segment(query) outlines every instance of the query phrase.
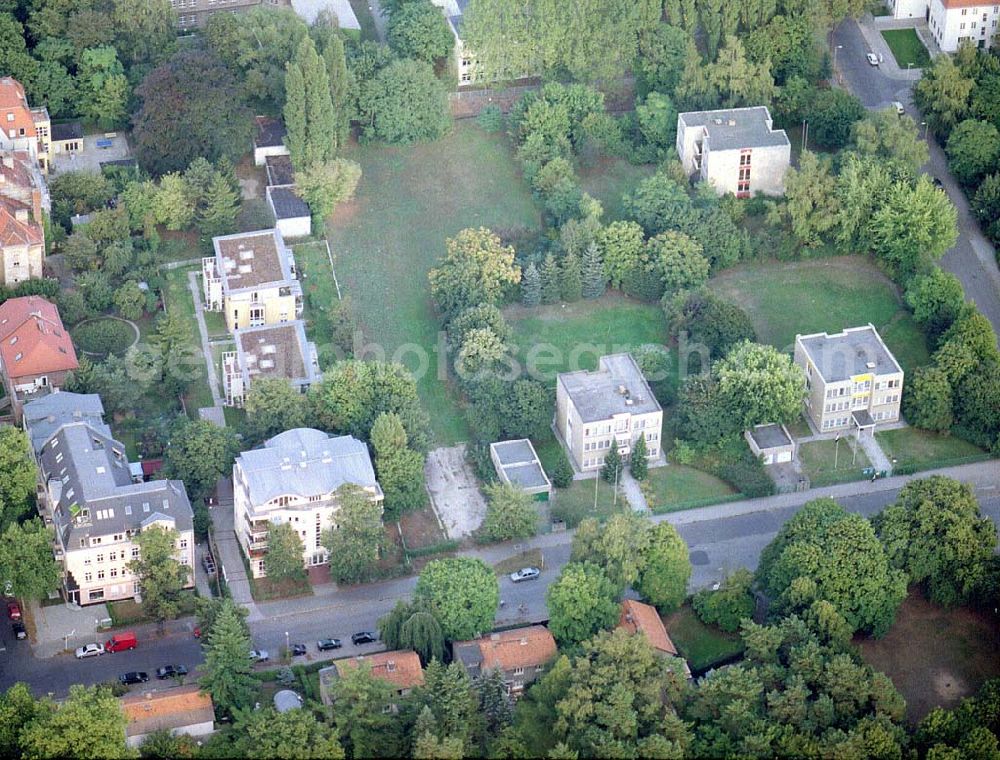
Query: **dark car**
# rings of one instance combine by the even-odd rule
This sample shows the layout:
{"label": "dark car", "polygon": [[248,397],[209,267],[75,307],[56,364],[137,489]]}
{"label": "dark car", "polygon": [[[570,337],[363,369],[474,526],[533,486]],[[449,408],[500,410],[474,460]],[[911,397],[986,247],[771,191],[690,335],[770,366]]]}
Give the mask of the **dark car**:
{"label": "dark car", "polygon": [[932,177],[932,179],[933,185],[937,188],[939,188],[943,189],[943,183],[941,179],[935,176],[936,177]]}
{"label": "dark car", "polygon": [[341,648],[342,644],[341,640],[337,638],[328,638],[317,641],[317,649],[320,651],[326,651]]}
{"label": "dark car", "polygon": [[149,680],[148,674],[144,672],[128,672],[119,677],[120,682],[125,685],[130,685],[144,683]]}
{"label": "dark car", "polygon": [[370,631],[363,631],[352,634],[351,640],[354,645],[373,643],[378,641],[378,634]]}
{"label": "dark car", "polygon": [[156,677],[161,680],[177,676],[182,676],[187,675],[188,671],[186,667],[181,665],[167,665],[157,669],[156,673]]}
{"label": "dark car", "polygon": [[12,629],[14,633],[17,640],[22,640],[27,638],[27,634],[26,629],[24,625],[21,621],[16,621],[12,623]]}
{"label": "dark car", "polygon": [[291,652],[292,656],[304,656],[307,651],[306,644],[299,643],[292,645]]}

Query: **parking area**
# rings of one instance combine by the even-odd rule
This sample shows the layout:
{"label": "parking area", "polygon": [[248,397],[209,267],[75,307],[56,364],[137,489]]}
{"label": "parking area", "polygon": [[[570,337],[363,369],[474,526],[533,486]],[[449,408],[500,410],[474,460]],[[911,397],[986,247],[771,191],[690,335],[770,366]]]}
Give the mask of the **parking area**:
{"label": "parking area", "polygon": [[76,171],[99,171],[101,162],[120,160],[129,158],[131,154],[125,135],[121,133],[109,133],[114,137],[106,137],[104,132],[84,135],[82,150],[71,153],[60,153],[55,155],[52,164],[53,173]]}
{"label": "parking area", "polygon": [[476,479],[465,459],[465,445],[437,449],[429,453],[425,467],[425,476],[433,507],[444,526],[449,538],[458,540],[468,536],[480,526],[486,514],[486,503],[478,488]]}

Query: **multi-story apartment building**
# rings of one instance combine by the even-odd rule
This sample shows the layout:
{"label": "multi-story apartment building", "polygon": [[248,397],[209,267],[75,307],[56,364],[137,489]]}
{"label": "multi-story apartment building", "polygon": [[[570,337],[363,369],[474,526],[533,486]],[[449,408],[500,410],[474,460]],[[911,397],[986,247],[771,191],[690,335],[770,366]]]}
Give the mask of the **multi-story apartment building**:
{"label": "multi-story apartment building", "polygon": [[300,319],[287,323],[239,329],[234,332],[236,351],[223,353],[223,380],[226,402],[230,406],[242,407],[252,383],[259,378],[282,378],[303,393],[320,377],[316,345],[306,339],[304,324]]}
{"label": "multi-story apartment building", "polygon": [[238,329],[291,321],[300,318],[303,312],[303,298],[301,285],[296,278],[295,261],[291,252],[285,245],[281,234],[275,229],[213,237],[215,256],[202,258],[204,302],[206,310],[224,312],[226,323],[230,333]]}
{"label": "multi-story apartment building", "polygon": [[10,286],[26,280],[42,277],[45,254],[45,242],[42,211],[49,208],[49,197],[37,163],[27,150],[1,150],[0,155],[0,284]]}
{"label": "multi-story apartment building", "polygon": [[556,429],[577,468],[584,471],[599,469],[612,446],[616,446],[624,461],[628,461],[633,447],[639,436],[645,436],[649,459],[659,457],[663,411],[631,354],[623,353],[600,357],[597,371],[581,371],[559,374],[557,382]]}
{"label": "multi-story apartment building", "polygon": [[43,172],[47,172],[51,159],[51,124],[49,114],[44,106],[33,108],[29,106],[22,84],[10,76],[0,77],[0,150],[26,151],[38,164]]}
{"label": "multi-story apartment building", "polygon": [[53,553],[62,570],[62,590],[67,601],[83,605],[133,598],[141,593],[140,582],[128,569],[128,563],[140,557],[140,549],[133,539],[143,530],[157,524],[178,531],[177,558],[191,568],[187,586],[194,586],[194,543],[192,511],[183,482],[175,480],[133,481],[124,445],[114,439],[103,419],[103,407],[98,396],[59,392],[25,404],[23,424],[29,436],[38,468],[37,508],[45,523],[54,529]]}
{"label": "multi-story apartment building", "polygon": [[1000,32],[1000,5],[994,0],[886,0],[886,6],[895,18],[916,18],[926,20],[933,38],[943,52],[956,52],[961,44],[971,44],[981,48],[988,48],[995,44],[996,35]]}
{"label": "multi-story apartment building", "polygon": [[535,625],[490,634],[473,640],[452,643],[453,660],[461,663],[471,678],[475,679],[486,675],[493,670],[499,670],[510,694],[515,698],[520,696],[524,688],[540,678],[548,665],[558,654],[554,638],[545,626]]}
{"label": "multi-story apartment building", "polygon": [[20,415],[23,401],[62,387],[68,373],[79,366],[71,338],[63,326],[57,307],[39,295],[7,299],[0,306],[0,372],[16,418]]}
{"label": "multi-story apartment building", "polygon": [[782,195],[784,191],[784,177],[790,165],[790,142],[784,130],[774,130],[771,116],[766,106],[706,111],[686,112],[678,115],[676,144],[678,155],[687,174],[712,185],[719,194],[733,193],[740,198],[747,198],[759,192],[769,195]]}
{"label": "multi-story apartment building", "polygon": [[874,327],[870,325],[850,328],[833,335],[822,333],[796,336],[794,359],[806,375],[807,392],[805,408],[816,428],[822,432],[855,428],[860,432],[872,432],[877,422],[899,420],[904,372]]}
{"label": "multi-story apartment building", "polygon": [[376,479],[367,446],[351,436],[332,437],[315,429],[299,428],[284,432],[270,439],[260,448],[244,452],[237,458],[233,468],[234,520],[236,533],[255,578],[266,576],[264,557],[267,551],[267,536],[271,524],[290,523],[299,534],[303,543],[303,563],[310,568],[328,563],[328,553],[321,541],[323,530],[336,526],[336,514],[339,508],[337,489],[346,484],[353,484],[367,492],[373,501],[381,504],[383,493]]}

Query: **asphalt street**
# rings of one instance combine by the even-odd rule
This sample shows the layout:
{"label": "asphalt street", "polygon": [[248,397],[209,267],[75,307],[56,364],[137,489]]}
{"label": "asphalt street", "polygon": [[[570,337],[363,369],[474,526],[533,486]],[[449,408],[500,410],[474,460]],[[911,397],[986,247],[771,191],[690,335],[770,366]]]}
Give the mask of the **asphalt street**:
{"label": "asphalt street", "polygon": [[[967,200],[948,170],[946,157],[941,147],[931,137],[929,141],[930,157],[923,170],[940,179],[958,212],[958,238],[954,247],[944,254],[940,266],[956,275],[962,283],[967,299],[973,301],[992,324],[996,333],[1000,337],[1000,277],[993,248],[982,234],[977,223],[970,213]],[[856,20],[847,20],[836,28],[831,35],[831,43],[836,53],[836,67],[842,77],[842,84],[869,109],[886,108],[893,100],[903,103],[907,112],[920,125],[924,116],[914,107],[910,81],[892,78],[879,67],[870,66],[865,57],[869,49]]]}

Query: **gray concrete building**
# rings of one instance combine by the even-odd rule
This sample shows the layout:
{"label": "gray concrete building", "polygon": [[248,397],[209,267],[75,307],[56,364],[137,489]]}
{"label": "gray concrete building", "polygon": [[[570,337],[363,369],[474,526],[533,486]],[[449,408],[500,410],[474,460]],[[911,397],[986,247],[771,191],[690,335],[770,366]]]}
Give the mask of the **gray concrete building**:
{"label": "gray concrete building", "polygon": [[741,198],[750,197],[759,192],[769,195],[784,195],[784,177],[790,165],[791,146],[785,130],[774,130],[771,116],[766,106],[755,107],[688,112],[678,114],[676,145],[678,155],[687,174],[693,178],[710,183],[719,194],[732,193]]}
{"label": "gray concrete building", "polygon": [[490,454],[499,479],[505,483],[519,488],[540,501],[547,501],[551,493],[551,484],[529,438],[490,443]]}

